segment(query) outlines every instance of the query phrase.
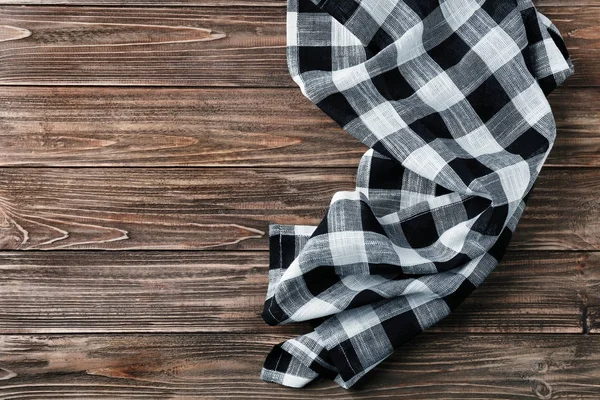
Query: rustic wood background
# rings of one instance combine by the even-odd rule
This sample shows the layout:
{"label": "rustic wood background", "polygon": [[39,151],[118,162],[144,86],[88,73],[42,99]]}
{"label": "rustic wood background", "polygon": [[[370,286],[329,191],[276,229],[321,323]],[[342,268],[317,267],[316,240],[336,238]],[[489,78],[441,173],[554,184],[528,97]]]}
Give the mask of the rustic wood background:
{"label": "rustic wood background", "polygon": [[306,331],[308,326],[268,327],[259,317],[267,285],[267,228],[269,222],[316,224],[334,192],[353,188],[356,165],[365,148],[339,128],[301,95],[288,75],[285,62],[285,5],[283,0],[0,0],[0,248],[0,395],[2,399],[98,398],[225,398],[532,399],[600,399],[600,0],[538,0],[538,7],[562,29],[578,73],[550,97],[560,132],[505,259],[487,281],[449,318],[405,346],[353,390],[346,391],[326,380],[299,391],[259,381],[261,362],[273,344]]}

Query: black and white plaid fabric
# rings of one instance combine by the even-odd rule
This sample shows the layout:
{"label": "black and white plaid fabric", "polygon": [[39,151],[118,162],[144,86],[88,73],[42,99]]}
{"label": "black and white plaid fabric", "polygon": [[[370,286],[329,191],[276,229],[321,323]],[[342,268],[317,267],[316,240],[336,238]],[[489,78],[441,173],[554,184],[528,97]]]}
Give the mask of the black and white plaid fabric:
{"label": "black and white plaid fabric", "polygon": [[299,388],[320,376],[328,377],[347,389],[405,342],[445,317],[481,283],[500,261],[522,214],[528,196],[555,140],[555,123],[546,96],[574,72],[563,41],[556,27],[527,0],[289,0],[287,16],[288,65],[291,75],[306,96],[348,132],[370,148],[360,160],[355,191],[336,193],[322,222],[317,226],[271,225],[269,285],[262,318],[271,325],[310,320],[315,330],[275,346],[266,359],[261,379]]}

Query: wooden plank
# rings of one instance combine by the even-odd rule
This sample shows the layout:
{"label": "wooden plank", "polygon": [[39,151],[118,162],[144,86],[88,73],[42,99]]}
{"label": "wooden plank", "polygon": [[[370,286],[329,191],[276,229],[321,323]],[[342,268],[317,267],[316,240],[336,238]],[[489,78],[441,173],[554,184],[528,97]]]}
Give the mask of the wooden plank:
{"label": "wooden plank", "polygon": [[[171,7],[192,6],[196,7],[219,6],[231,7],[232,6],[254,6],[277,7],[285,6],[286,0],[212,0],[208,1],[204,0],[148,0],[112,0],[0,0],[0,5],[67,5],[90,6],[150,6]],[[535,6],[596,6],[600,5],[599,0],[575,0],[571,1],[563,0],[534,0]]]}
{"label": "wooden plank", "polygon": [[[0,25],[4,26],[1,33],[0,50],[3,57],[0,84],[7,85],[107,85],[216,86],[277,87],[294,86],[287,70],[285,59],[285,7],[256,6],[157,8],[139,8],[47,6],[0,6]],[[600,46],[600,7],[549,7],[540,8],[563,32],[577,67],[577,74],[567,83],[572,86],[596,86],[600,84],[598,53]]]}
{"label": "wooden plank", "polygon": [[600,337],[580,335],[421,335],[402,348],[376,368],[350,391],[345,390],[328,380],[320,380],[299,391],[260,381],[259,374],[266,352],[283,338],[273,335],[134,335],[73,336],[0,336],[0,359],[4,375],[0,383],[0,394],[4,398],[61,398],[70,397],[103,399],[138,398],[199,398],[288,399],[350,399],[354,398],[403,399],[501,399],[505,400],[566,398],[593,399],[600,397],[598,374],[600,367]]}
{"label": "wooden plank", "polygon": [[[263,250],[267,248],[268,223],[316,225],[322,218],[333,194],[341,190],[353,190],[355,169],[202,168],[0,168],[0,215],[1,225],[0,248],[35,250],[65,249],[160,250],[193,250],[210,248]],[[511,249],[530,250],[600,250],[600,240],[598,236],[600,176],[595,169],[560,169],[544,168],[538,180],[528,206],[511,244]]]}
{"label": "wooden plank", "polygon": [[267,229],[270,220],[282,223],[317,223],[322,217],[334,192],[353,188],[355,169],[257,169],[110,168],[60,169],[32,168],[6,168],[0,170],[0,206],[4,223],[0,246],[6,249],[129,249],[191,250],[214,247],[224,247],[232,249],[265,249],[267,245]]}
{"label": "wooden plank", "polygon": [[[305,98],[297,88],[275,89],[237,89],[234,100],[230,89],[139,88],[23,87],[4,87],[0,93],[0,148],[11,150],[0,153],[0,165],[91,166],[297,166],[357,166],[360,158],[367,148],[341,129],[336,123]],[[592,156],[583,159],[597,159]]]}
{"label": "wooden plank", "polygon": [[600,262],[597,260],[589,262],[584,263],[583,270],[590,279],[586,279],[588,289],[582,293],[582,299],[584,306],[583,310],[584,314],[583,318],[584,330],[594,334],[600,334]]}
{"label": "wooden plank", "polygon": [[[600,298],[591,299],[595,292],[594,284],[600,281],[600,254],[593,252],[526,252],[508,251],[501,263],[476,291],[472,293],[451,315],[430,329],[433,332],[522,332],[536,333],[543,332],[588,332],[589,328],[584,320],[588,305],[600,305]],[[579,322],[573,319],[575,315],[580,317]]]}
{"label": "wooden plank", "polygon": [[[291,335],[306,332],[309,325],[297,324],[274,328],[265,324],[260,316],[265,298],[268,278],[268,252],[87,252],[0,252],[0,333],[163,332],[275,332]],[[587,270],[600,261],[600,253],[544,252],[509,252],[503,261],[481,286],[456,309],[453,314],[430,330],[439,332],[532,333],[546,332],[578,333],[583,331],[583,313],[590,284],[600,279],[600,269]]]}
{"label": "wooden plank", "polygon": [[597,231],[600,227],[598,223],[600,219],[600,176],[597,169],[546,169],[539,176],[524,214],[512,240],[511,248],[523,250],[596,250],[599,246]]}
{"label": "wooden plank", "polygon": [[[0,5],[38,5],[43,6],[60,5],[83,6],[121,6],[140,7],[144,6],[155,7],[207,7],[220,6],[224,7],[243,6],[284,7],[287,1],[283,0],[188,0],[0,0]],[[577,0],[584,5],[593,5],[594,0]],[[542,2],[557,3],[552,5],[561,5],[561,0],[541,0]]]}
{"label": "wooden plank", "polygon": [[104,85],[231,86],[294,86],[285,63],[285,11],[283,7],[238,7],[163,8],[57,7],[1,6],[0,11],[0,25],[24,29],[32,33],[24,38],[20,30],[13,30],[12,36],[6,27],[4,41],[0,42],[0,52],[3,58],[0,73],[0,84],[67,85]]}
{"label": "wooden plank", "polygon": [[[0,164],[7,166],[25,165],[94,167],[107,166],[267,166],[355,167],[366,148],[306,99],[297,88],[269,89],[237,89],[234,102],[229,89],[47,87],[5,87],[0,94],[0,148],[11,150],[0,153]],[[597,128],[600,124],[600,88],[561,88],[550,96],[558,128],[557,140],[545,166],[569,166],[600,167],[600,133]]]}
{"label": "wooden plank", "polygon": [[[209,1],[199,0],[127,0],[126,4],[124,0],[0,0],[0,5],[34,5],[47,6],[60,5],[83,6],[121,6],[126,5],[132,7],[210,7],[219,6],[223,7],[244,6],[283,7],[287,4],[285,0],[211,0]],[[533,0],[534,4],[538,7],[553,6],[567,6],[571,7],[580,6],[600,6],[599,0],[576,0],[572,1],[562,0]]]}
{"label": "wooden plank", "polygon": [[557,127],[557,135],[555,143],[546,162],[545,166],[600,167],[600,129],[600,102],[596,101],[600,98],[600,92],[596,89],[585,89],[559,88],[549,97]]}

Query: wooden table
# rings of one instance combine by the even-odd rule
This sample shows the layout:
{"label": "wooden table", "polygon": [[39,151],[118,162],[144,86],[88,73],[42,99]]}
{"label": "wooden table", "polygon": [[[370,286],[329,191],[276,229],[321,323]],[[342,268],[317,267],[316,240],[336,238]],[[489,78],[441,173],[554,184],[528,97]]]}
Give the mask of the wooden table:
{"label": "wooden table", "polygon": [[600,399],[600,0],[538,0],[539,8],[563,31],[578,73],[550,97],[560,132],[504,261],[488,279],[452,316],[406,345],[374,371],[356,390],[346,391],[326,380],[299,391],[259,381],[261,362],[273,344],[307,331],[307,325],[270,328],[260,318],[267,280],[268,222],[317,224],[335,191],[353,189],[357,162],[365,149],[305,99],[290,78],[285,64],[285,4],[280,0],[0,0],[0,260],[0,395],[1,399],[266,398],[475,399]]}

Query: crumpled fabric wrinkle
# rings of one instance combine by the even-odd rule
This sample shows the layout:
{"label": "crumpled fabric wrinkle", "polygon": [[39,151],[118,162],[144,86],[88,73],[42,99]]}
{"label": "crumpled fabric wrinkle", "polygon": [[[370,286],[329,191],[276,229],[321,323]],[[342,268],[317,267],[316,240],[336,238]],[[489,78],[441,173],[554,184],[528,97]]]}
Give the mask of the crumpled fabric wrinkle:
{"label": "crumpled fabric wrinkle", "polygon": [[309,320],[314,330],[274,346],[266,358],[261,375],[263,380],[299,388],[322,376],[347,389],[417,334],[442,320],[482,283],[501,260],[522,215],[537,178],[556,138],[556,125],[546,96],[575,72],[559,30],[527,0],[287,0],[287,60],[290,73],[304,95],[345,130],[369,148],[359,161],[355,190],[335,193],[322,221],[316,226],[271,224],[269,229],[270,251],[269,282],[262,317],[272,326]]}

